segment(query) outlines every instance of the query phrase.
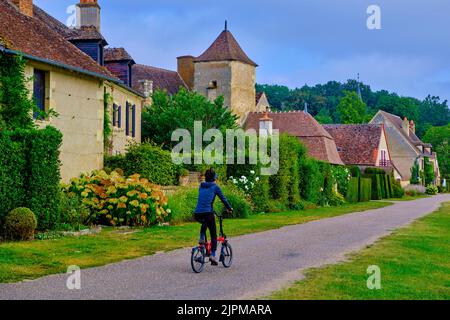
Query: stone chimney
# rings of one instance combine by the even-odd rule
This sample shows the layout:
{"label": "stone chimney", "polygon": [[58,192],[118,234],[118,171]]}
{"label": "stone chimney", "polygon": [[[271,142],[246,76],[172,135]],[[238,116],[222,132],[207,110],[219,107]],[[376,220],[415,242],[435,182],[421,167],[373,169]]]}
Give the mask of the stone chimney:
{"label": "stone chimney", "polygon": [[407,118],[408,117],[405,117],[402,124],[402,128],[406,134],[408,136],[409,136],[410,130],[410,124]]}
{"label": "stone chimney", "polygon": [[140,90],[144,95],[147,99],[148,98],[153,94],[153,81],[149,80],[141,80],[139,81],[141,88],[141,90]]}
{"label": "stone chimney", "polygon": [[22,14],[32,17],[33,15],[33,0],[12,0],[12,3],[17,6],[17,7]]}
{"label": "stone chimney", "polygon": [[100,31],[100,11],[101,9],[99,5],[97,0],[81,0],[76,6],[77,9],[76,28],[79,29],[83,27],[88,27],[92,26],[96,28],[99,33]]}
{"label": "stone chimney", "polygon": [[195,73],[194,64],[194,57],[192,56],[182,56],[177,58],[177,69],[179,74],[190,90],[193,90],[194,86],[194,71]]}
{"label": "stone chimney", "polygon": [[269,116],[269,109],[268,107],[264,113],[264,115],[261,119],[260,117],[260,125],[259,132],[260,136],[271,136],[273,132],[273,121]]}
{"label": "stone chimney", "polygon": [[415,129],[415,124],[413,120],[411,120],[409,125],[410,127],[410,131],[415,134],[416,130]]}

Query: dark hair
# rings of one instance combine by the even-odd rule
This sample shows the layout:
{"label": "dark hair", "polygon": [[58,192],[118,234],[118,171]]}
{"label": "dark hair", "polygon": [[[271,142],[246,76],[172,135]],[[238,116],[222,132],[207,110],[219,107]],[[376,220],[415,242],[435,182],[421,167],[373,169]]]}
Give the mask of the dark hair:
{"label": "dark hair", "polygon": [[205,181],[208,182],[213,182],[215,181],[217,177],[215,172],[213,168],[206,170],[205,175]]}

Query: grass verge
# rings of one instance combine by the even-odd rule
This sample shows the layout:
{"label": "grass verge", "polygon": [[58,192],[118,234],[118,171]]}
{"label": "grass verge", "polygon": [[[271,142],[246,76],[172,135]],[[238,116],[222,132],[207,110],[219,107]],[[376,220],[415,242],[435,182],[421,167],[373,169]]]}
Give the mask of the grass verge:
{"label": "grass verge", "polygon": [[[83,236],[78,238],[68,237],[59,239],[27,242],[16,242],[0,244],[0,283],[15,282],[27,279],[33,279],[47,275],[65,272],[68,266],[75,265],[85,268],[92,267],[153,254],[160,251],[167,251],[190,246],[195,244],[198,238],[199,223],[185,223],[180,225],[148,228],[127,231],[110,228],[106,228],[98,235]],[[318,208],[305,211],[294,211],[274,214],[256,215],[244,220],[224,220],[225,231],[229,237],[275,229],[289,225],[300,224],[315,220],[361,211],[385,207],[392,204],[385,202],[368,202],[364,203],[349,204],[339,207]]]}
{"label": "grass verge", "polygon": [[[450,202],[444,204],[438,211],[417,221],[410,226],[406,227],[383,239],[363,251],[350,256],[350,261],[307,271],[305,280],[297,282],[289,288],[274,293],[270,298],[286,300],[321,299],[331,300],[344,299],[391,299],[395,300],[418,299],[450,299]],[[381,271],[381,290],[368,290],[367,285],[367,268],[373,265],[379,266]]]}

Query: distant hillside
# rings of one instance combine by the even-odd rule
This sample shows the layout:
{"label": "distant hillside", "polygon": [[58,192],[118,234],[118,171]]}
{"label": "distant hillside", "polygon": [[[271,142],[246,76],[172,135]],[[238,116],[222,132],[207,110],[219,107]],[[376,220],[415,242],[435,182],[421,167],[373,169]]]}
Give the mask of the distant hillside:
{"label": "distant hillside", "polygon": [[[306,85],[301,88],[291,89],[285,86],[273,85],[257,84],[256,87],[257,92],[265,92],[272,107],[279,110],[302,110],[307,102],[309,113],[326,123],[339,123],[340,121],[336,108],[346,91],[353,91],[357,92],[358,84],[357,80],[349,80],[345,83],[341,83],[336,81],[331,81],[325,84],[321,84],[311,87]],[[402,97],[395,93],[390,92],[386,90],[374,91],[367,85],[361,83],[360,87],[362,98],[368,108],[369,116],[374,114],[379,110],[383,110],[415,121],[418,135],[423,136],[426,130],[432,126],[446,126],[450,121],[450,111],[446,101],[441,101],[440,97],[433,96],[429,96],[422,101],[418,99],[410,97]]]}

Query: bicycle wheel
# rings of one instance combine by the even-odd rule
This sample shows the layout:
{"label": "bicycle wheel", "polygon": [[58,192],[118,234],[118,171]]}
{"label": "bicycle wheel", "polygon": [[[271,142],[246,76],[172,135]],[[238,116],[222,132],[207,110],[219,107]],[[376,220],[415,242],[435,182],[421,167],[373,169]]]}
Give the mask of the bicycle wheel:
{"label": "bicycle wheel", "polygon": [[233,253],[231,245],[227,242],[222,244],[220,260],[225,268],[230,268],[232,264],[233,260]]}
{"label": "bicycle wheel", "polygon": [[205,262],[205,256],[204,249],[202,248],[197,248],[199,247],[192,249],[191,260],[191,266],[192,268],[195,273],[200,273],[204,270]]}

